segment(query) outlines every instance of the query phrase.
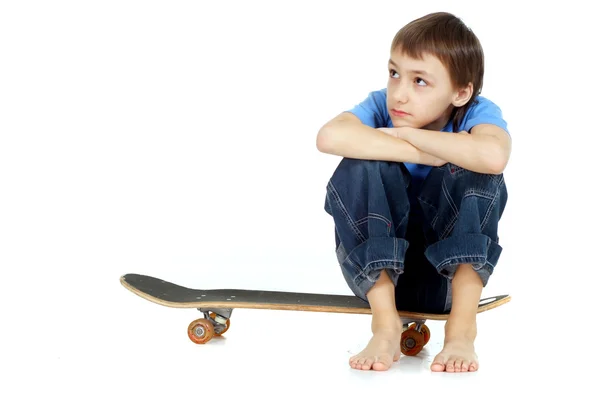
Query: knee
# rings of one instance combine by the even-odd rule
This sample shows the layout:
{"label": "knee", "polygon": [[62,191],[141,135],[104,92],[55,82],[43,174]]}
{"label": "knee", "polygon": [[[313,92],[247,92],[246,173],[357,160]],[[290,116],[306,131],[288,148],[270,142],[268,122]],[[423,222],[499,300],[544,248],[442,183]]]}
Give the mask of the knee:
{"label": "knee", "polygon": [[506,191],[506,186],[503,174],[489,174],[476,172],[468,170],[453,164],[448,164],[444,172],[443,182],[449,190],[459,191],[465,195],[502,196]]}
{"label": "knee", "polygon": [[[456,207],[456,210],[461,210],[461,214],[466,213],[469,215],[478,216],[481,221],[481,227],[489,225],[494,233],[497,226],[497,222],[500,218],[506,205],[508,196],[503,174],[492,174],[480,173],[465,169],[454,165],[450,165],[444,176],[443,180],[450,196]],[[490,233],[493,238],[495,234]]]}
{"label": "knee", "polygon": [[488,174],[475,172],[447,162],[445,166],[438,168],[434,168],[427,179],[426,183],[423,187],[420,197],[432,205],[439,196],[450,197],[454,200],[460,202],[460,198],[474,196],[489,199],[496,199],[505,200],[507,193],[503,174]]}
{"label": "knee", "polygon": [[457,165],[451,163],[447,163],[444,172],[446,176],[456,179],[468,179],[472,180],[474,179],[489,180],[493,182],[499,182],[503,181],[504,176],[502,173],[498,174],[481,173],[466,169]]}
{"label": "knee", "polygon": [[389,177],[393,178],[393,181],[397,183],[403,183],[406,188],[410,179],[406,167],[403,163],[383,161],[379,160],[369,160],[349,158],[343,158],[334,172],[332,180],[350,182],[358,184],[367,180],[385,181]]}
{"label": "knee", "polygon": [[491,237],[496,237],[494,231],[507,203],[507,192],[503,175],[484,174],[471,171],[452,164],[448,164],[444,167],[432,170],[432,175],[424,186],[419,196],[427,219],[441,239],[449,235],[456,224],[462,225],[468,230],[477,226],[476,232],[480,232],[482,228]]}
{"label": "knee", "polygon": [[336,167],[336,172],[342,171],[349,172],[355,174],[373,173],[378,172],[385,168],[388,163],[384,161],[374,160],[369,160],[349,158],[344,157],[340,162],[337,168]]}

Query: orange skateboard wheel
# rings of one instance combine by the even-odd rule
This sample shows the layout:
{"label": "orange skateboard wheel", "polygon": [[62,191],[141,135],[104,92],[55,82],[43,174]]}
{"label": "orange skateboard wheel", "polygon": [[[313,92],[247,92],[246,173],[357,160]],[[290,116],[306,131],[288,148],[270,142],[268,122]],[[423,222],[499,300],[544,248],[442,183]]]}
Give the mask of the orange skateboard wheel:
{"label": "orange skateboard wheel", "polygon": [[212,323],[206,319],[203,318],[192,321],[188,327],[188,336],[192,342],[198,344],[202,344],[206,343],[212,339],[215,334],[214,327]]}
{"label": "orange skateboard wheel", "polygon": [[414,356],[418,354],[422,350],[424,346],[424,335],[414,329],[409,328],[402,333],[401,342],[401,352],[407,356]]}
{"label": "orange skateboard wheel", "polygon": [[[426,345],[430,339],[431,335],[430,329],[424,324],[421,325],[421,331],[419,331],[423,334],[424,338],[424,345]],[[416,330],[417,324],[415,323],[411,323],[408,329],[412,329]]]}

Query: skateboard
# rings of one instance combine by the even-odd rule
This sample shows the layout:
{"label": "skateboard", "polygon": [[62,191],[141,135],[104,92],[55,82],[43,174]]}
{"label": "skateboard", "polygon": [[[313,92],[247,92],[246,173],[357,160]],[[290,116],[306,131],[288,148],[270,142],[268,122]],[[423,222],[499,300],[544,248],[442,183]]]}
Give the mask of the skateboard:
{"label": "skateboard", "polygon": [[[119,279],[123,286],[140,297],[160,305],[175,308],[197,308],[205,318],[196,319],[189,324],[187,331],[189,339],[196,344],[205,344],[215,337],[221,336],[229,329],[232,310],[238,308],[304,311],[361,314],[372,314],[369,305],[356,296],[256,290],[224,289],[199,290],[185,287],[153,277],[137,274],[126,274]],[[424,324],[428,320],[447,320],[449,313],[436,314],[405,311],[399,310],[398,313],[403,322],[403,332],[401,342],[401,350],[404,355],[411,356],[417,355],[429,341],[431,334],[429,328]],[[510,296],[506,294],[479,300],[478,313],[493,309],[510,301]]]}

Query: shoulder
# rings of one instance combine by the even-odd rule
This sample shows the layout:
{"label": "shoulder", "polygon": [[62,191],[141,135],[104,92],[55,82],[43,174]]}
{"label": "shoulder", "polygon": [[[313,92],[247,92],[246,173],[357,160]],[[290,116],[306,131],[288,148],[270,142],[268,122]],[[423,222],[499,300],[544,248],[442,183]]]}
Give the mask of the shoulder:
{"label": "shoulder", "polygon": [[501,108],[497,104],[491,100],[483,96],[477,96],[469,111],[476,113],[488,112],[502,114]]}
{"label": "shoulder", "polygon": [[381,89],[370,91],[360,104],[367,102],[368,103],[381,104],[385,105],[387,98],[387,88],[382,88],[384,89]]}
{"label": "shoulder", "polygon": [[495,103],[486,97],[478,96],[466,112],[461,125],[461,129],[468,132],[476,125],[485,124],[495,125],[508,132],[508,124],[503,115],[501,108]]}
{"label": "shoulder", "polygon": [[346,111],[355,115],[360,119],[362,123],[374,128],[387,127],[387,124],[389,117],[387,109],[387,88],[375,90],[368,93],[362,100]]}

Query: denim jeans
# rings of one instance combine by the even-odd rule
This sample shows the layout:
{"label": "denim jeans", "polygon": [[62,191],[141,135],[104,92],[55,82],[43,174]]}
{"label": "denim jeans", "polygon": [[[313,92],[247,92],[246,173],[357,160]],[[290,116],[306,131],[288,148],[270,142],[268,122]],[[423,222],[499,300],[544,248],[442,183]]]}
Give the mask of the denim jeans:
{"label": "denim jeans", "polygon": [[448,312],[451,307],[451,281],[459,264],[471,264],[485,286],[494,270],[502,250],[497,234],[498,224],[507,200],[507,192],[503,175],[476,173],[448,163],[440,167],[433,167],[419,188],[412,184],[410,173],[404,163],[343,158],[327,184],[325,211],[333,217],[335,228],[335,250],[344,277],[352,292],[368,304],[367,293],[378,279],[382,271],[386,270],[396,288],[395,297],[397,309],[427,312]]}

